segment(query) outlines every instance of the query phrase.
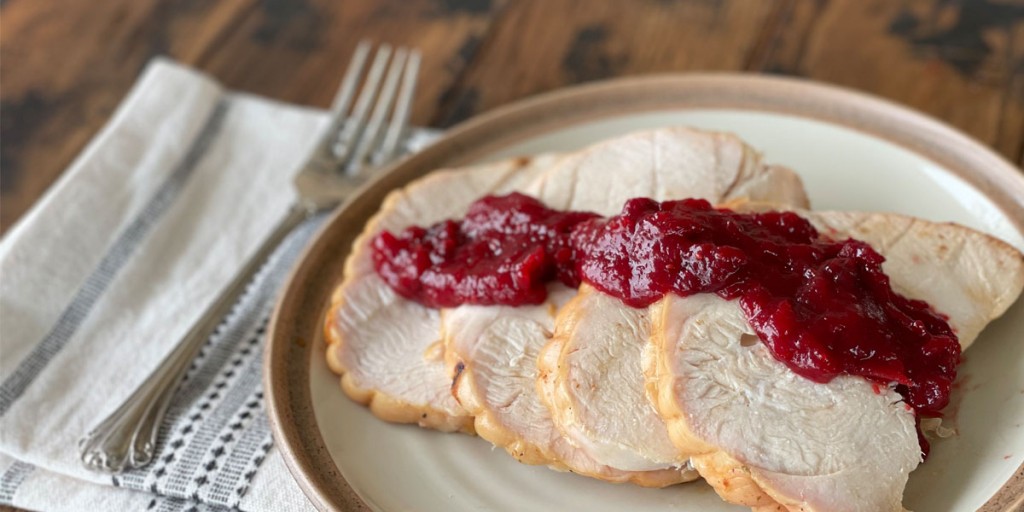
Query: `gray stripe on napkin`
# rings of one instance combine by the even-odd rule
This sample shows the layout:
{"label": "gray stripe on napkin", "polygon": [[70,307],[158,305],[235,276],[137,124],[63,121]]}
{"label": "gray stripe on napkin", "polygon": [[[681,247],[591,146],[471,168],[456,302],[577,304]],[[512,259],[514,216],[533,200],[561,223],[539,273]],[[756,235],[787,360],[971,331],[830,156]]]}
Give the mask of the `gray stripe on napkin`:
{"label": "gray stripe on napkin", "polygon": [[34,471],[35,467],[31,464],[21,461],[15,461],[0,477],[0,504],[8,505],[12,505],[14,496],[17,490],[29,475]]}
{"label": "gray stripe on napkin", "polygon": [[189,504],[198,502],[236,508],[272,444],[264,409],[261,386],[262,346],[269,314],[278,292],[299,254],[327,215],[321,215],[304,223],[284,241],[250,283],[243,294],[203,347],[192,369],[177,390],[158,437],[156,460],[149,467],[132,470],[114,479],[115,485],[182,499]]}
{"label": "gray stripe on napkin", "polygon": [[174,202],[219,132],[230,102],[223,98],[210,113],[203,126],[182,159],[142,210],[121,233],[65,309],[47,335],[0,385],[0,417],[5,414],[49,363],[64,347],[87,317],[95,304],[125,264],[129,261],[140,244]]}

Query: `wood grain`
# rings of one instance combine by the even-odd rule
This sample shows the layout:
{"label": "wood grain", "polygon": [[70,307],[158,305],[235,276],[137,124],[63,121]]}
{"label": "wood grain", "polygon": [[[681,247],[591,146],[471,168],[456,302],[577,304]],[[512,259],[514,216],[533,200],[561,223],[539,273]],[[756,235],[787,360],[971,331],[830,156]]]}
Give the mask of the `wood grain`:
{"label": "wood grain", "polygon": [[364,0],[341,2],[328,1],[228,0],[219,3],[196,0],[137,2],[130,0],[105,0],[99,2],[11,0],[0,6],[0,56],[5,68],[0,91],[0,140],[0,230],[6,231],[43,192],[107,120],[148,60],[162,54],[206,71],[232,88],[299,104],[327,106],[355,46],[361,38],[415,46],[423,50],[424,60],[412,121],[421,125],[436,116],[437,98],[452,86],[467,59],[471,58],[502,2],[498,0]]}
{"label": "wood grain", "polygon": [[916,108],[948,122],[994,148],[1012,161],[1019,161],[1024,147],[1024,2],[1001,2],[997,0],[976,0],[968,2],[946,2],[926,0],[875,1],[849,0],[801,0],[790,3],[773,40],[765,41],[765,56],[752,61],[750,69],[792,74],[867,91]]}
{"label": "wood grain", "polygon": [[[870,92],[911,106],[946,121],[996,149],[1012,161],[1024,159],[1024,2],[989,0],[946,2],[934,0],[796,0],[758,1],[726,0],[711,2],[637,2],[627,11],[612,2],[574,1],[525,1],[512,4],[496,23],[454,96],[447,99],[437,125],[446,126],[476,113],[519,98],[572,83],[607,77],[644,73],[698,70],[746,70],[802,76]],[[572,20],[572,30],[552,31],[544,19]]]}
{"label": "wood grain", "polygon": [[637,0],[629,3],[613,0],[300,0],[225,0],[217,3],[198,0],[103,0],[99,2],[9,0],[0,5],[0,58],[4,63],[0,102],[0,232],[4,232],[41,194],[105,122],[149,59],[164,54],[209,73],[232,88],[299,104],[325,106],[356,42],[364,38],[419,47],[425,56],[412,122],[442,127],[522,97],[576,83],[615,76],[698,70],[743,70],[796,75],[859,89],[915,107],[950,123],[996,149],[1013,162],[1024,164],[1024,0]]}
{"label": "wood grain", "polygon": [[520,98],[566,85],[604,78],[655,72],[672,72],[698,70],[740,70],[755,47],[760,31],[777,1],[758,0],[674,1],[636,1],[623,8],[623,3],[612,0],[572,0],[553,2],[545,0],[526,0],[512,3],[496,22],[456,90],[445,102],[435,125],[449,126],[474,114]]}

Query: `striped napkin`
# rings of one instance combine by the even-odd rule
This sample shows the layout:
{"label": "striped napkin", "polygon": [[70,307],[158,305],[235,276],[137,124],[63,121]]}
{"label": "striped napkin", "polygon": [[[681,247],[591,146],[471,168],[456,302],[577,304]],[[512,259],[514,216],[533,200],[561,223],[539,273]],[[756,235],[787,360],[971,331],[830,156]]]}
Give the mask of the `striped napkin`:
{"label": "striped napkin", "polygon": [[[39,203],[0,242],[0,503],[35,510],[193,510],[294,511],[311,509],[273,444],[261,389],[262,339],[275,296],[294,261],[323,218],[312,218],[290,235],[266,263],[202,349],[174,397],[160,433],[156,460],[147,467],[115,476],[86,470],[79,460],[77,439],[123,402],[139,386],[207,308],[283,216],[295,197],[290,184],[327,120],[323,112],[226,91],[208,77],[163,59],[152,62],[109,122]],[[409,146],[424,146],[435,134],[420,130]]]}

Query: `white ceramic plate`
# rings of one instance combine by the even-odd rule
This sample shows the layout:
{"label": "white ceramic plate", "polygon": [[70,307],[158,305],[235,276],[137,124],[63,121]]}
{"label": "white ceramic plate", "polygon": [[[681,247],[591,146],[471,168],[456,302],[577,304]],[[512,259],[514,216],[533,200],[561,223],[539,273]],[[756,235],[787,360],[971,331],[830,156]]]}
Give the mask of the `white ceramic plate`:
{"label": "white ceramic plate", "polygon": [[[284,296],[272,328],[266,368],[271,417],[289,466],[313,502],[323,509],[421,510],[568,511],[738,511],[747,509],[726,504],[702,481],[658,490],[611,484],[518,463],[482,439],[384,423],[345,397],[324,361],[319,326],[330,290],[340,277],[340,264],[354,236],[388,190],[434,168],[526,154],[574,149],[609,137],[651,127],[678,125],[733,132],[764,153],[767,161],[788,166],[801,174],[815,209],[891,211],[938,221],[953,221],[990,233],[1024,250],[1024,180],[1017,169],[970,140],[932,120],[878,100],[837,89],[782,79],[714,75],[619,81],[551,95],[505,109],[459,128],[434,148],[402,164],[368,188],[332,220],[307,252]],[[911,475],[903,506],[916,511],[1012,510],[1022,499],[1021,471],[1024,453],[1024,304],[1022,300],[986,329],[966,355],[950,415],[960,435],[933,443],[932,457]]]}

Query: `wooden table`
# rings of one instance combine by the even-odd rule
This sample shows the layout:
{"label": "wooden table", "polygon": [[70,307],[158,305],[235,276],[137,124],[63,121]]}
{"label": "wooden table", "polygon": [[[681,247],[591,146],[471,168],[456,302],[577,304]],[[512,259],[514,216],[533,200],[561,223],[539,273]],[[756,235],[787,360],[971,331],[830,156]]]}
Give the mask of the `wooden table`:
{"label": "wooden table", "polygon": [[106,121],[148,60],[163,54],[210,73],[231,88],[305,105],[326,106],[356,43],[363,38],[416,46],[426,55],[412,122],[444,128],[475,114],[522,97],[579,82],[644,73],[707,70],[737,70],[795,75],[867,91],[930,113],[984,142],[1019,166],[1024,162],[1024,1],[1018,0],[363,0],[222,0],[104,0],[100,2],[8,0],[0,8],[0,58],[3,64],[0,115],[0,231],[6,231],[47,188]]}

